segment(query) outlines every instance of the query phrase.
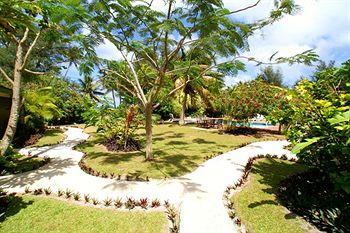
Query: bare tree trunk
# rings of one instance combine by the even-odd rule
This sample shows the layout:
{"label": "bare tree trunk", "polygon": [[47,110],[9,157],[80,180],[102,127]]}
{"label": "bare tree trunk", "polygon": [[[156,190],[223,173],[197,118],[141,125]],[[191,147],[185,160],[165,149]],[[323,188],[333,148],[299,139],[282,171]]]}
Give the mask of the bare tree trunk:
{"label": "bare tree trunk", "polygon": [[145,107],[145,118],[146,122],[145,126],[146,132],[146,160],[149,161],[153,160],[154,158],[152,151],[152,117],[153,107],[151,103],[147,103]]}
{"label": "bare tree trunk", "polygon": [[19,43],[17,47],[15,64],[14,65],[13,83],[12,94],[12,102],[11,107],[10,114],[6,130],[1,141],[1,152],[0,150],[1,155],[4,155],[12,141],[13,138],[16,131],[18,119],[19,118],[20,102],[20,91],[22,74],[22,70],[21,70],[23,63],[23,48],[21,43]]}
{"label": "bare tree trunk", "polygon": [[182,106],[180,116],[179,124],[181,125],[185,125],[185,114],[187,102],[187,95],[185,92],[184,95],[182,102]]}
{"label": "bare tree trunk", "polygon": [[278,133],[281,133],[282,129],[282,125],[283,124],[279,123]]}

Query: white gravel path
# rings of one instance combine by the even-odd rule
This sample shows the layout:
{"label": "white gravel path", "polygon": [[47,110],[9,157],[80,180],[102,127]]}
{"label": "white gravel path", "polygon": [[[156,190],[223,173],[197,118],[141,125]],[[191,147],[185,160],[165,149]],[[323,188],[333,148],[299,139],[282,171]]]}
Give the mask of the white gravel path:
{"label": "white gravel path", "polygon": [[[234,224],[229,217],[222,201],[223,193],[227,186],[231,185],[241,177],[245,165],[249,158],[261,154],[272,154],[280,156],[285,154],[289,157],[294,156],[287,150],[282,148],[289,143],[285,141],[270,141],[254,143],[218,156],[205,162],[193,172],[184,176],[168,180],[153,180],[149,182],[121,181],[91,176],[82,171],[78,165],[83,153],[71,149],[80,142],[87,139],[88,135],[84,133],[82,129],[70,127],[65,133],[67,137],[61,144],[47,147],[29,149],[35,155],[42,157],[47,156],[53,159],[50,163],[36,170],[20,174],[0,177],[0,187],[12,192],[24,192],[25,186],[29,186],[33,189],[50,187],[54,193],[59,189],[64,190],[68,189],[95,197],[102,201],[106,198],[124,198],[128,197],[153,199],[157,198],[162,201],[167,200],[179,206],[180,210],[180,233],[217,233],[236,232]],[[21,153],[28,154],[28,149],[22,149]]]}

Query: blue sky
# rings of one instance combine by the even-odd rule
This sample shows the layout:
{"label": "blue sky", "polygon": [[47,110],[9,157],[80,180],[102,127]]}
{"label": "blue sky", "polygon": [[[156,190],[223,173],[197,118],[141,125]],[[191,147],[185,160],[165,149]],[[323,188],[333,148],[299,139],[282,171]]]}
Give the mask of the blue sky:
{"label": "blue sky", "polygon": [[[302,9],[295,15],[285,17],[278,22],[261,30],[249,39],[250,51],[244,53],[244,55],[251,56],[261,60],[267,60],[274,52],[279,51],[278,56],[289,56],[313,48],[323,61],[335,60],[337,65],[350,58],[350,0],[295,0]],[[245,22],[251,22],[266,17],[273,6],[273,0],[262,0],[260,4],[256,7],[247,11],[231,16]],[[309,76],[312,72],[314,68],[303,65],[278,65],[284,75],[284,83],[288,85],[292,85],[302,76]],[[247,72],[241,72],[235,77],[226,77],[226,84],[231,85],[239,81],[247,81],[255,78],[261,67],[257,67],[252,64],[247,64]],[[118,59],[120,56],[118,52],[110,42],[105,41],[105,43],[97,48],[97,53],[101,58],[112,59]],[[231,10],[236,10],[256,2],[258,0],[223,0],[226,7]],[[163,0],[154,0],[154,8],[166,10]],[[76,69],[72,68],[69,72],[69,78],[74,79],[79,78],[79,74]]]}

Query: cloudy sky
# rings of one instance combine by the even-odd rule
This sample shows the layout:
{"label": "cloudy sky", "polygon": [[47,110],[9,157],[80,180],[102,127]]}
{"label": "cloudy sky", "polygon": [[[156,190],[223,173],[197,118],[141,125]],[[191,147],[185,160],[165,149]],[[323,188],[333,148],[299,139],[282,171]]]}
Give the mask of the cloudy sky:
{"label": "cloudy sky", "polygon": [[[250,51],[244,54],[266,61],[274,52],[279,51],[278,56],[288,56],[313,48],[323,61],[335,60],[337,65],[350,58],[350,0],[295,0],[302,9],[296,15],[284,17],[283,19],[257,33],[249,39]],[[273,6],[273,0],[261,0],[260,4],[256,7],[234,15],[235,19],[246,22],[252,22],[266,17]],[[292,85],[302,76],[309,76],[315,68],[302,65],[279,65],[284,75],[284,82],[288,85]],[[247,64],[247,72],[241,72],[235,77],[226,77],[226,84],[231,85],[239,81],[246,81],[254,78],[259,71],[261,67],[256,67],[252,64]],[[118,53],[112,44],[107,41],[104,45],[99,46],[97,50],[99,56],[103,58],[110,59],[118,58]],[[258,0],[224,0],[225,6],[231,10],[236,10],[256,2]],[[154,0],[157,9],[164,8],[163,0]],[[69,73],[73,79],[78,77],[78,72],[73,68]]]}
{"label": "cloudy sky", "polygon": [[[335,60],[337,65],[350,58],[350,0],[297,0],[296,3],[302,8],[298,14],[291,16],[287,16],[278,22],[263,29],[260,33],[255,35],[249,39],[250,49],[248,54],[259,59],[266,60],[277,50],[279,55],[288,56],[313,48],[323,61]],[[314,67],[309,67],[302,65],[294,65],[292,66],[284,65],[279,66],[283,72],[286,85],[292,85],[301,76],[309,76],[312,72]],[[265,17],[273,6],[273,0],[263,0],[258,6],[243,13],[240,13],[234,16],[245,21],[252,21]],[[246,72],[242,72],[236,77],[227,78],[226,83],[231,84],[240,80],[248,80],[255,77],[260,68],[249,65]],[[255,2],[255,0],[224,0],[226,7],[230,9],[237,9]]]}

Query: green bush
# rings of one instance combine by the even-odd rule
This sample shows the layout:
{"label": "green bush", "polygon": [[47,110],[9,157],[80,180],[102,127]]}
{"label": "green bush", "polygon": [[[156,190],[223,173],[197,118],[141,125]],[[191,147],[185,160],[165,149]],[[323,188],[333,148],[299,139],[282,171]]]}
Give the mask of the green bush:
{"label": "green bush", "polygon": [[313,81],[305,80],[300,81],[295,88],[295,92],[290,96],[291,102],[290,106],[292,110],[287,113],[292,114],[290,118],[290,127],[287,133],[289,139],[296,145],[293,149],[302,162],[320,170],[329,176],[337,187],[343,189],[350,194],[350,60],[338,68],[327,68],[316,73]]}
{"label": "green bush", "polygon": [[88,112],[84,113],[85,122],[89,125],[94,125],[98,127],[97,132],[101,133],[105,139],[106,145],[109,150],[122,150],[126,151],[139,150],[140,146],[139,142],[135,139],[136,135],[136,131],[141,119],[138,109],[132,105],[128,107],[121,105],[116,109],[108,107],[108,105],[103,105],[96,108],[92,107]]}

